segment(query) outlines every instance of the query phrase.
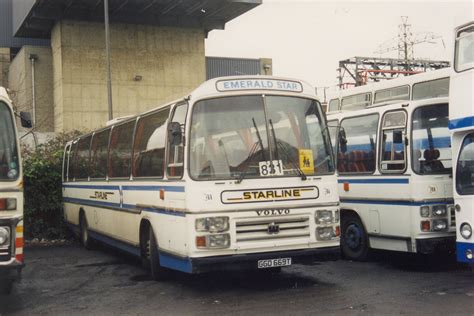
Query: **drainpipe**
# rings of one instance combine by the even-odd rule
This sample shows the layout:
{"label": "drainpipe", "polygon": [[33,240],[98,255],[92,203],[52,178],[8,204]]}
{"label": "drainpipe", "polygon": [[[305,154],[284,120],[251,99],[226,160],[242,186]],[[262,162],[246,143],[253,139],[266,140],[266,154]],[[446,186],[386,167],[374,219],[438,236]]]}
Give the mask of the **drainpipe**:
{"label": "drainpipe", "polygon": [[33,137],[35,145],[35,149],[37,149],[38,145],[38,141],[35,133],[36,125],[36,104],[35,73],[35,62],[38,58],[36,54],[30,54],[29,59],[30,59],[31,67],[31,75],[32,95],[32,128],[31,130]]}
{"label": "drainpipe", "polygon": [[29,58],[31,63],[31,76],[32,96],[32,126],[34,130],[36,127],[36,100],[35,81],[35,62],[38,58],[36,54],[30,54]]}

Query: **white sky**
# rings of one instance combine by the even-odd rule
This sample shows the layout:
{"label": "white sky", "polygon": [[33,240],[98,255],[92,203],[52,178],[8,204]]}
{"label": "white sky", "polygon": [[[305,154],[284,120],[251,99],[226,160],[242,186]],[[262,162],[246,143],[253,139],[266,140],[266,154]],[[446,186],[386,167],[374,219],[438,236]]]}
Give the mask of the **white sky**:
{"label": "white sky", "polygon": [[[427,32],[432,32],[443,37],[431,43],[416,44],[414,51],[415,58],[437,60],[450,60],[454,27],[474,19],[473,5],[474,0],[432,1],[390,1],[386,0],[370,1],[273,0],[263,0],[263,4],[226,24],[225,30],[217,30],[210,32],[206,44],[206,56],[240,57],[251,58],[273,58],[273,75],[286,76],[305,80],[317,87],[336,86],[338,61],[356,56],[373,57],[397,57],[397,50],[382,55],[374,53],[380,45],[397,37],[401,16],[407,16],[413,34]],[[393,46],[397,46],[397,41],[393,40]]]}

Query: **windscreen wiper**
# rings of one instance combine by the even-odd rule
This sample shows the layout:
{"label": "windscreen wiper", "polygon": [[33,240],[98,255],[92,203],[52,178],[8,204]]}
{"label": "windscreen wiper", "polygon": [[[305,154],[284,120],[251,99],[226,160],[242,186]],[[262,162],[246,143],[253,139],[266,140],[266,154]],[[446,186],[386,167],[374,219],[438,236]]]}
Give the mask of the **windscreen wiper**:
{"label": "windscreen wiper", "polygon": [[254,118],[252,116],[252,121],[255,129],[258,140],[259,143],[262,151],[262,157],[264,161],[266,161],[266,157],[265,156],[263,142],[259,132]]}
{"label": "windscreen wiper", "polygon": [[252,121],[255,129],[258,140],[254,143],[250,152],[245,161],[246,162],[248,162],[243,166],[243,170],[240,173],[236,181],[237,184],[242,182],[246,175],[248,167],[248,163],[259,147],[261,148],[262,152],[262,156],[265,161],[265,156],[262,138],[259,132],[254,118],[252,116]]}
{"label": "windscreen wiper", "polygon": [[[276,146],[276,154],[277,160],[279,160],[279,156],[278,147],[282,150],[285,156],[290,162],[294,169],[296,169],[298,173],[302,180],[306,180],[308,178],[307,177],[301,169],[298,164],[297,165],[286,149],[285,146],[282,141],[279,140],[276,136],[272,120],[270,118],[269,122],[271,128],[272,136],[274,139]],[[273,167],[273,162],[271,162],[271,163]]]}
{"label": "windscreen wiper", "polygon": [[285,147],[286,147],[283,143],[283,142],[278,139],[275,139],[275,144],[276,142],[277,148],[279,146],[281,150],[282,150],[285,156],[285,158],[287,158],[293,167],[298,173],[302,180],[307,180],[307,176],[305,174],[294,160]]}

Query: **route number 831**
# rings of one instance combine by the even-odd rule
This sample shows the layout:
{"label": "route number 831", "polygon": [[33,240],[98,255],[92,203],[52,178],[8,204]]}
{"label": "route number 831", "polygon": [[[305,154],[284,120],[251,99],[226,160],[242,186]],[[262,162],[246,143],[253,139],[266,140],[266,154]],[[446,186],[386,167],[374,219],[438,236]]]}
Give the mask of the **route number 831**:
{"label": "route number 831", "polygon": [[275,160],[271,161],[263,161],[259,162],[259,166],[260,176],[264,177],[268,176],[283,175],[283,167],[282,160]]}

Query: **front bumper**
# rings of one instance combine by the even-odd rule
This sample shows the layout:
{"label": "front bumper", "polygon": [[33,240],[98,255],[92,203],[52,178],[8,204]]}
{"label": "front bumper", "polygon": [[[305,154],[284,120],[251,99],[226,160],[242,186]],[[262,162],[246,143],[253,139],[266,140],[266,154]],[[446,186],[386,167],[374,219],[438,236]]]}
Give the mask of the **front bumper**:
{"label": "front bumper", "polygon": [[452,237],[444,237],[424,239],[416,239],[416,245],[417,253],[425,254],[442,253],[455,253],[456,237],[454,236]]}
{"label": "front bumper", "polygon": [[166,253],[160,252],[160,262],[161,266],[172,269],[194,274],[212,271],[247,270],[248,269],[257,269],[257,264],[258,260],[285,258],[292,258],[292,264],[299,263],[310,263],[314,261],[333,261],[340,258],[340,246],[330,247],[311,249],[284,251],[250,254],[243,254],[211,257],[189,258],[180,258]]}

